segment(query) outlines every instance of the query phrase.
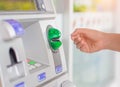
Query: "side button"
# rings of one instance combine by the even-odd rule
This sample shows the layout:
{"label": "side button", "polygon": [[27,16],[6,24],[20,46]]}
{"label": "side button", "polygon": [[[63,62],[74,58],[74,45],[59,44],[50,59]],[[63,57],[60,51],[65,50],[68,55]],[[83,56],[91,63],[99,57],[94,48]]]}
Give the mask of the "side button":
{"label": "side button", "polygon": [[13,87],[26,87],[24,82],[22,82],[18,84]]}

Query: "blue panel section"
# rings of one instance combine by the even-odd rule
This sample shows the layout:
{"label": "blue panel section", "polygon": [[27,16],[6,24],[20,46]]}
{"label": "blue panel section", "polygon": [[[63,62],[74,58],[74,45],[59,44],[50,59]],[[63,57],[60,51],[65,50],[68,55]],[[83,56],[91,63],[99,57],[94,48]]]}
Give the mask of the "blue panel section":
{"label": "blue panel section", "polygon": [[62,67],[63,66],[59,65],[55,67],[55,70],[57,74],[61,72],[62,72]]}
{"label": "blue panel section", "polygon": [[25,83],[23,82],[20,83],[14,86],[15,87],[25,87]]}
{"label": "blue panel section", "polygon": [[46,78],[46,73],[45,72],[38,75],[38,80],[41,81],[45,80]]}
{"label": "blue panel section", "polygon": [[16,36],[19,36],[24,34],[24,30],[21,24],[15,20],[11,19],[10,20],[6,20],[6,22],[8,22],[13,28],[16,33]]}

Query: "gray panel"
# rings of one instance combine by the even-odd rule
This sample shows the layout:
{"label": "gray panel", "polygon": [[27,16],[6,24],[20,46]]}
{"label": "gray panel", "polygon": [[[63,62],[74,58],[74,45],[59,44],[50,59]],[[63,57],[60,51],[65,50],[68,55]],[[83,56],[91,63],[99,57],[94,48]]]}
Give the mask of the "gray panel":
{"label": "gray panel", "polygon": [[0,80],[0,87],[2,87],[1,78]]}
{"label": "gray panel", "polygon": [[25,35],[22,36],[24,37],[22,37],[25,49],[26,55],[28,59],[31,59],[44,64],[48,65],[49,64],[48,60],[47,47],[46,48],[45,44],[42,34],[40,25],[38,22],[33,24],[32,25],[25,29]]}

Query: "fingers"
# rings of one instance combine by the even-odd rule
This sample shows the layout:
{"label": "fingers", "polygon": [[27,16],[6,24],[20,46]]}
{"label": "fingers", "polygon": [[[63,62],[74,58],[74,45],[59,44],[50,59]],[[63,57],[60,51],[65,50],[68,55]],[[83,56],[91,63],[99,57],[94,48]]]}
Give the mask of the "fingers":
{"label": "fingers", "polygon": [[71,36],[71,39],[74,41],[77,37],[78,39],[78,34],[77,36]]}
{"label": "fingers", "polygon": [[75,29],[75,30],[71,35],[71,36],[75,36],[81,33],[83,33],[87,32],[88,29],[86,28],[79,28]]}
{"label": "fingers", "polygon": [[[77,48],[84,52],[90,53],[90,50],[87,44],[84,39],[81,39],[79,42],[78,40],[74,43],[76,44],[76,48]],[[77,43],[77,41],[78,41],[78,42]]]}
{"label": "fingers", "polygon": [[74,38],[75,39],[79,37],[79,34],[77,30],[76,30],[71,34],[71,38],[74,42]]}
{"label": "fingers", "polygon": [[71,39],[75,42],[74,43],[79,50],[80,48],[81,47],[83,42],[82,39],[82,35],[78,34],[78,30],[77,30],[71,35]]}
{"label": "fingers", "polygon": [[76,32],[71,34],[71,38],[73,41],[80,40],[81,40],[82,36],[82,33],[80,33],[76,31]]}
{"label": "fingers", "polygon": [[84,45],[83,46],[82,42],[78,42],[80,43],[76,44],[76,48],[79,49],[81,49]]}
{"label": "fingers", "polygon": [[76,44],[76,45],[81,42],[82,38],[80,36],[76,36],[78,37],[74,38],[74,44]]}
{"label": "fingers", "polygon": [[81,37],[83,32],[84,32],[84,29],[82,28],[78,28],[80,29],[76,29],[71,35],[71,39],[74,41],[75,38],[80,37]]}
{"label": "fingers", "polygon": [[71,34],[71,38],[74,42],[74,43],[78,49],[79,49],[84,52],[90,52],[89,49],[89,48],[86,42],[84,35],[86,31],[85,31],[81,29],[77,29]]}
{"label": "fingers", "polygon": [[79,32],[78,33],[79,29],[77,29],[70,35],[73,36],[74,36],[78,34]]}
{"label": "fingers", "polygon": [[79,50],[80,49],[85,46],[85,42],[82,40],[76,44],[76,46]]}
{"label": "fingers", "polygon": [[83,41],[81,44],[77,45],[77,47],[80,51],[90,53],[90,51],[87,45],[83,44]]}

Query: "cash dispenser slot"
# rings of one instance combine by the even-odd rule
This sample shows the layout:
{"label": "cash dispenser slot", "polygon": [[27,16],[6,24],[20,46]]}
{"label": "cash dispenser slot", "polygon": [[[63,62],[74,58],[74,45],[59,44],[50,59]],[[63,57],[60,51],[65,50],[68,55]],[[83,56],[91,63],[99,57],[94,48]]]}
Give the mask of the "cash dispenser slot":
{"label": "cash dispenser slot", "polygon": [[11,81],[15,80],[21,77],[25,76],[23,65],[23,63],[22,62],[18,62],[17,60],[17,56],[15,50],[12,48],[10,48],[9,51],[10,60],[11,64],[7,66],[7,70],[9,75],[8,74],[10,81]]}
{"label": "cash dispenser slot", "polygon": [[7,67],[9,67],[16,64],[18,63],[17,59],[16,54],[13,48],[10,48],[9,52],[11,63],[11,65]]}

